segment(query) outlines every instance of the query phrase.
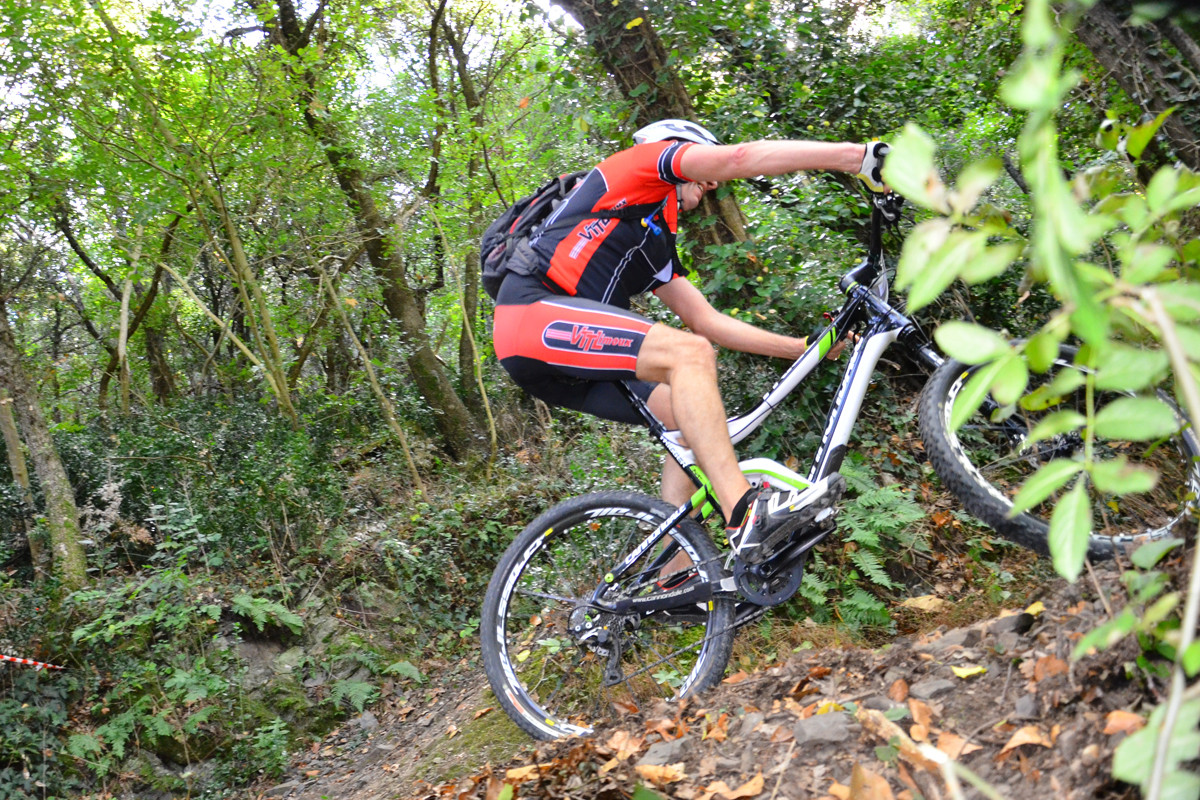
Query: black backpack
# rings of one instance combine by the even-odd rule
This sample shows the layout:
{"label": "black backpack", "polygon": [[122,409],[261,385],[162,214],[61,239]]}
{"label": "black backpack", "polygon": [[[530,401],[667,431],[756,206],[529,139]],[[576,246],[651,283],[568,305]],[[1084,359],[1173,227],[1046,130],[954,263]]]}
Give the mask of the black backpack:
{"label": "black backpack", "polygon": [[[511,206],[487,228],[481,240],[481,281],[486,292],[494,301],[506,273],[510,271],[523,275],[539,274],[542,270],[540,260],[529,245],[529,238],[589,173],[582,171],[560,176],[548,182],[533,193],[519,200]],[[634,219],[651,217],[665,206],[665,199],[662,203],[633,205],[620,208],[573,215],[556,220],[552,228],[573,227],[584,219]]]}

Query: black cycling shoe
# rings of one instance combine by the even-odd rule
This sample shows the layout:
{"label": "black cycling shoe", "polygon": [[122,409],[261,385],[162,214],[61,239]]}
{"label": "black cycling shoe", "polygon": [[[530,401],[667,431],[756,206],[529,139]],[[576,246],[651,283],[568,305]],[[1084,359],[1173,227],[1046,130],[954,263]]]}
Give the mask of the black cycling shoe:
{"label": "black cycling shoe", "polygon": [[845,479],[839,474],[832,474],[803,490],[761,488],[750,503],[742,524],[737,528],[725,528],[736,557],[750,564],[762,563],[770,557],[772,549],[797,529],[824,522],[836,512],[835,506],[845,490]]}

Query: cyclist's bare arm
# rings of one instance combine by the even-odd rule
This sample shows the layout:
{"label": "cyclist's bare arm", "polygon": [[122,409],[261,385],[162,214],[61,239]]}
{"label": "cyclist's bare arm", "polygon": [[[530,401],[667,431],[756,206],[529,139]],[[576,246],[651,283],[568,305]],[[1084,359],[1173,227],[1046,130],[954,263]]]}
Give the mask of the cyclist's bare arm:
{"label": "cyclist's bare arm", "polygon": [[822,142],[795,140],[771,140],[729,145],[692,145],[682,155],[680,165],[682,175],[696,182],[723,181],[755,177],[761,175],[774,176],[802,170],[833,170],[854,173],[860,172],[867,149],[863,144]]}
{"label": "cyclist's bare arm", "polygon": [[807,345],[806,340],[770,332],[736,319],[716,310],[696,287],[685,279],[677,278],[656,290],[655,294],[670,308],[691,331],[722,347],[752,354],[794,359],[802,355]]}

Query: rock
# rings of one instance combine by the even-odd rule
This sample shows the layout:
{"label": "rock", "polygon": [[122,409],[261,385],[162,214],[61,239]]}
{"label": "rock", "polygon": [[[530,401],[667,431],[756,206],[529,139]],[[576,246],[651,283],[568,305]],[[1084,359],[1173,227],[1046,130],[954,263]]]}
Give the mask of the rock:
{"label": "rock", "polygon": [[369,710],[363,712],[360,716],[353,721],[364,731],[371,731],[377,729],[379,726],[378,718]]}
{"label": "rock", "polygon": [[760,712],[749,712],[742,718],[739,735],[744,737],[749,735],[764,721],[764,715]]}
{"label": "rock", "polygon": [[972,628],[964,628],[949,631],[936,639],[916,646],[914,649],[920,652],[936,653],[945,651],[951,647],[960,646],[965,648],[975,646],[981,640],[981,634],[979,630]]}
{"label": "rock", "polygon": [[1021,643],[1021,635],[1012,631],[1007,631],[997,635],[994,650],[1000,654],[1010,654],[1017,650]]}
{"label": "rock", "polygon": [[987,626],[987,633],[997,636],[1006,633],[1024,634],[1030,630],[1035,620],[1033,615],[1026,613],[1020,613],[998,618]]}
{"label": "rock", "polygon": [[300,785],[298,780],[291,780],[268,789],[263,795],[264,798],[282,798]]}
{"label": "rock", "polygon": [[948,679],[936,678],[927,678],[909,686],[909,695],[920,700],[929,700],[956,689],[956,684]]}
{"label": "rock", "polygon": [[793,728],[796,745],[812,743],[816,745],[846,741],[856,734],[860,728],[859,724],[853,722],[847,714],[840,712],[835,712],[824,714],[820,714],[798,721]]}
{"label": "rock", "polygon": [[862,700],[862,706],[869,709],[881,711],[889,711],[895,704],[889,698],[883,695],[873,695]]}
{"label": "rock", "polygon": [[1039,711],[1037,697],[1032,694],[1026,694],[1016,701],[1013,713],[1013,719],[1036,719],[1039,715]]}
{"label": "rock", "polygon": [[278,655],[274,660],[272,665],[274,670],[277,674],[290,674],[296,671],[307,655],[303,647],[295,646]]}
{"label": "rock", "polygon": [[675,740],[659,742],[651,745],[637,765],[648,765],[661,766],[680,762],[683,758],[687,748],[691,746],[693,737],[686,735]]}

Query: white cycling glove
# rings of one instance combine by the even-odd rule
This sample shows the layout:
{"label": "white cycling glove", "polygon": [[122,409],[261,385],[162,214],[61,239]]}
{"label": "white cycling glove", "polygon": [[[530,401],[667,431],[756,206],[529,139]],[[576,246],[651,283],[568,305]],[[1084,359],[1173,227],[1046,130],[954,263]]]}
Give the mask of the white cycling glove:
{"label": "white cycling glove", "polygon": [[877,193],[885,193],[891,191],[884,181],[881,173],[886,156],[890,150],[890,146],[882,142],[871,142],[866,144],[866,152],[859,172],[856,176],[865,182],[870,191]]}

